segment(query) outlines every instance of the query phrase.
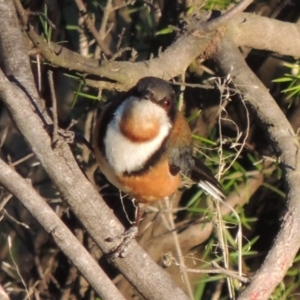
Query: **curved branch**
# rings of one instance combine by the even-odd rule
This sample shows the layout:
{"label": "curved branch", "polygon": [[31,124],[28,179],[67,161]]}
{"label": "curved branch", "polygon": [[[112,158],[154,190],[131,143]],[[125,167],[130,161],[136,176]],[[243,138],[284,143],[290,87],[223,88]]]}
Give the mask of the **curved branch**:
{"label": "curved branch", "polygon": [[232,19],[232,17],[240,12],[244,11],[253,1],[254,0],[241,0],[239,3],[228,10],[219,17],[215,19],[205,22],[198,27],[201,31],[206,31],[204,32],[215,30],[219,27],[227,24],[224,23],[228,23],[228,21]]}
{"label": "curved branch", "polygon": [[237,15],[230,21],[232,37],[237,46],[246,46],[255,49],[271,51],[283,55],[288,55],[296,57],[300,57],[300,28],[299,24],[285,22],[249,13],[242,13]]}
{"label": "curved branch", "polygon": [[222,40],[214,57],[221,68],[223,73],[230,75],[235,86],[239,89],[251,106],[262,124],[263,129],[271,139],[273,146],[279,153],[285,175],[287,198],[287,211],[283,219],[281,229],[276,238],[273,246],[261,267],[252,279],[251,283],[245,291],[240,295],[239,299],[269,299],[269,296],[285,275],[287,270],[292,264],[294,258],[300,246],[299,232],[300,230],[300,204],[299,200],[300,190],[300,162],[299,143],[290,124],[266,88],[249,68],[246,64],[242,56],[237,47],[228,35]]}

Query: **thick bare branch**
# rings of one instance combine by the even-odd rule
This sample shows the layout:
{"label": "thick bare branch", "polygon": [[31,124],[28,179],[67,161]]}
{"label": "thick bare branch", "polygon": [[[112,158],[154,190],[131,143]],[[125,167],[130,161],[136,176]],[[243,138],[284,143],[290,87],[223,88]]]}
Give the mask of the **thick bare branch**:
{"label": "thick bare branch", "polygon": [[[27,93],[32,97],[36,99],[36,105],[40,106],[40,111],[43,111],[42,104],[40,100],[35,86],[32,72],[28,72],[28,70],[31,70],[29,58],[27,54],[26,49],[24,43],[20,42],[23,39],[22,34],[19,28],[19,23],[17,18],[15,9],[14,5],[12,1],[8,1],[0,0],[0,14],[6,18],[0,18],[1,38],[0,42],[1,62],[1,66],[7,75],[12,77],[15,82],[21,86],[26,88]],[[6,5],[1,5],[4,1]],[[15,47],[18,43],[19,47]],[[8,28],[9,26],[9,30],[5,30]]]}
{"label": "thick bare branch", "polygon": [[299,220],[300,208],[299,198],[300,190],[300,164],[299,143],[290,124],[268,91],[246,64],[237,47],[229,36],[222,40],[214,57],[224,73],[230,75],[235,86],[239,88],[244,97],[253,108],[259,119],[263,129],[271,139],[274,147],[279,153],[285,175],[287,195],[287,211],[283,220],[282,226],[273,246],[261,267],[253,278],[248,288],[240,295],[239,299],[269,299],[269,296],[285,275],[287,270],[291,265],[294,257],[300,246],[299,230],[300,232],[300,218]]}
{"label": "thick bare branch", "polygon": [[237,46],[246,46],[255,49],[271,51],[283,55],[288,55],[296,57],[300,57],[300,28],[299,24],[290,23],[264,17],[248,13],[241,13],[233,18],[230,22],[231,24],[232,37]]}

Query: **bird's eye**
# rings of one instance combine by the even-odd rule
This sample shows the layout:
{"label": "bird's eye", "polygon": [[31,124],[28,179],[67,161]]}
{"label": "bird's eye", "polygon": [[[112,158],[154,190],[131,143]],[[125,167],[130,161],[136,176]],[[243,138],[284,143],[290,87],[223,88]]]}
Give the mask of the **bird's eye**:
{"label": "bird's eye", "polygon": [[169,110],[169,109],[171,105],[171,99],[167,98],[167,99],[162,100],[162,106],[165,110]]}

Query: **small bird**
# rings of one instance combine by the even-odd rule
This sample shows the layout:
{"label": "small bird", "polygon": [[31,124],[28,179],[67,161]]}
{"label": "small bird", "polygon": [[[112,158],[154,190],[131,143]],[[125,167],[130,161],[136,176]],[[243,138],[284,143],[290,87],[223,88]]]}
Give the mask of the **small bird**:
{"label": "small bird", "polygon": [[[221,186],[208,168],[199,160],[193,157],[193,145],[191,131],[183,115],[178,111],[175,92],[172,87],[167,81],[154,77],[144,77],[119,100],[110,102],[103,110],[96,123],[93,143],[96,159],[101,171],[114,186],[134,199],[138,205],[152,203],[169,196],[173,194],[180,185],[183,176],[189,177],[215,199],[222,201],[225,197]],[[137,227],[141,214],[138,213],[135,229],[129,229],[128,238],[117,251],[117,255],[122,255],[124,244],[128,244],[137,233]]]}

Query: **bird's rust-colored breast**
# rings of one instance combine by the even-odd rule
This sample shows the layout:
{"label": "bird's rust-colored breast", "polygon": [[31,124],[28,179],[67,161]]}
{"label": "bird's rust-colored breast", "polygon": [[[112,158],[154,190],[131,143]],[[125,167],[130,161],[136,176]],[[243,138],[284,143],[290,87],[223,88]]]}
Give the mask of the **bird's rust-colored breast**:
{"label": "bird's rust-colored breast", "polygon": [[178,173],[175,177],[169,172],[169,165],[167,160],[163,160],[150,169],[145,173],[141,175],[117,176],[118,181],[120,182],[123,187],[123,190],[133,197],[139,202],[144,203],[149,203],[157,201],[171,195],[176,191],[180,184],[180,177]]}

